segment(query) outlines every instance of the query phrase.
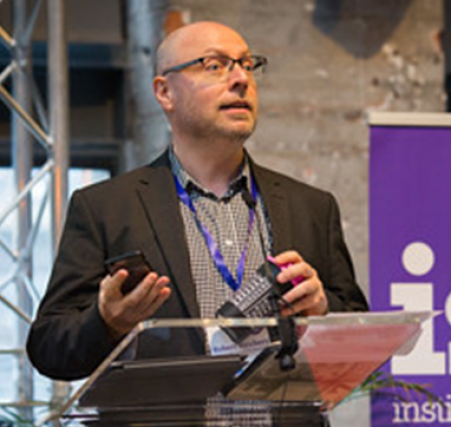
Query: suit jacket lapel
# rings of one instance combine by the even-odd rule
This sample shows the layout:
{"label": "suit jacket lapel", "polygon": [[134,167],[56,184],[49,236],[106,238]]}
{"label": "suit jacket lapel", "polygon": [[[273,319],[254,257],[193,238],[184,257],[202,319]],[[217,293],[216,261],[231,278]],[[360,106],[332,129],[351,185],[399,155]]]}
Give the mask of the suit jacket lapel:
{"label": "suit jacket lapel", "polygon": [[269,217],[273,240],[273,249],[275,255],[285,250],[292,248],[291,229],[288,202],[288,196],[286,190],[276,174],[257,165],[251,161],[251,168],[266,209]]}
{"label": "suit jacket lapel", "polygon": [[[200,312],[196,297],[196,293],[190,267],[188,250],[184,235],[185,235],[183,221],[179,209],[178,201],[167,154],[166,153],[144,170],[146,171],[138,186],[138,192],[145,210],[155,234],[164,259],[175,282],[190,316],[194,318],[200,318]],[[250,160],[251,169],[260,194],[263,199],[269,217],[273,239],[273,251],[277,254],[292,247],[290,219],[288,205],[288,196],[284,187],[276,175],[269,171],[255,164]]]}
{"label": "suit jacket lapel", "polygon": [[183,221],[179,209],[178,201],[167,155],[166,153],[146,169],[146,177],[141,180],[138,190],[143,205],[155,234],[164,259],[176,284],[190,316],[194,318],[200,318],[200,313],[196,297],[196,293],[189,262],[189,255],[185,235]]}

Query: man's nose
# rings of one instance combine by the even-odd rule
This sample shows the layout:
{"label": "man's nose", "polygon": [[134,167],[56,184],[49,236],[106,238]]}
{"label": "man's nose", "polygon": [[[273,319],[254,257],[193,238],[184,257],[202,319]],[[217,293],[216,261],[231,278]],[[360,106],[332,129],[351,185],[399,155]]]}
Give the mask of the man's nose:
{"label": "man's nose", "polygon": [[249,73],[244,70],[240,63],[234,63],[232,68],[229,72],[229,81],[231,82],[232,86],[236,86],[237,85],[243,87],[247,87],[249,84],[252,77]]}

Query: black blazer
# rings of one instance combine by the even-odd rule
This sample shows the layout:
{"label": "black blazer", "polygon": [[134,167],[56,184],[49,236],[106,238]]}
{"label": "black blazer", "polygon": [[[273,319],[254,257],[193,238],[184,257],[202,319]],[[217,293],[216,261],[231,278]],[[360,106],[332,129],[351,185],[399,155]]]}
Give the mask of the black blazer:
{"label": "black blazer", "polygon": [[[31,361],[40,372],[53,378],[71,380],[89,375],[117,344],[109,336],[98,311],[97,303],[99,283],[106,274],[104,263],[106,259],[138,248],[142,250],[156,272],[171,278],[172,295],[155,316],[165,318],[200,317],[194,285],[190,269],[189,257],[184,228],[167,153],[150,165],[75,192],[71,200],[64,230],[49,285],[29,334],[27,348]],[[332,195],[258,166],[251,161],[251,170],[268,212],[274,240],[274,254],[291,249],[297,250],[317,271],[325,287],[330,311],[367,310],[367,302],[355,282],[351,260],[343,238],[337,203]],[[165,357],[204,353],[204,339],[201,330],[154,330],[142,338],[138,348],[138,357]]]}

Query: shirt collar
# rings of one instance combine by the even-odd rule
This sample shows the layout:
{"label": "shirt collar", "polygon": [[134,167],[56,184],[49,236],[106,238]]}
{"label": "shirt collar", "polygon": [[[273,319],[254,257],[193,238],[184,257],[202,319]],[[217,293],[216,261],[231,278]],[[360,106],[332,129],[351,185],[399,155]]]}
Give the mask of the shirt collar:
{"label": "shirt collar", "polygon": [[[206,196],[215,199],[219,199],[216,195],[204,187],[193,178],[183,167],[183,166],[175,154],[172,144],[169,148],[169,158],[172,172],[177,178],[189,195],[197,194]],[[228,189],[221,199],[228,199],[245,188],[250,191],[249,185],[251,176],[248,155],[246,151],[245,152],[243,162],[241,166],[240,171],[236,178],[233,179],[229,185]]]}

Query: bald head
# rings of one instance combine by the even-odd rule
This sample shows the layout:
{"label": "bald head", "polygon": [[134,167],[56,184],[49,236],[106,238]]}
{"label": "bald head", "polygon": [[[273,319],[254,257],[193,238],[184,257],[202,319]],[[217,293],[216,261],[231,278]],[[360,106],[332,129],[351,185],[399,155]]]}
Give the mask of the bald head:
{"label": "bald head", "polygon": [[180,28],[169,34],[160,45],[157,51],[156,64],[156,71],[159,76],[164,70],[177,64],[204,55],[207,51],[216,52],[216,47],[220,48],[221,43],[221,39],[225,37],[237,43],[238,46],[244,46],[248,50],[247,45],[243,38],[233,29],[225,25],[215,22],[203,21],[187,25]]}
{"label": "bald head", "polygon": [[[249,47],[242,37],[234,30],[224,25],[214,22],[198,22],[181,28],[170,34],[162,43],[157,52],[157,74],[153,81],[155,96],[166,115],[171,126],[174,146],[181,146],[177,141],[183,141],[184,147],[189,146],[193,147],[202,146],[201,141],[210,144],[222,141],[228,146],[238,147],[240,151],[244,142],[254,130],[258,112],[257,86],[253,76],[241,63],[242,59],[250,56]],[[213,62],[219,62],[213,58],[224,57],[234,60],[231,67],[216,74],[213,66],[207,72],[199,58],[208,58]]]}

